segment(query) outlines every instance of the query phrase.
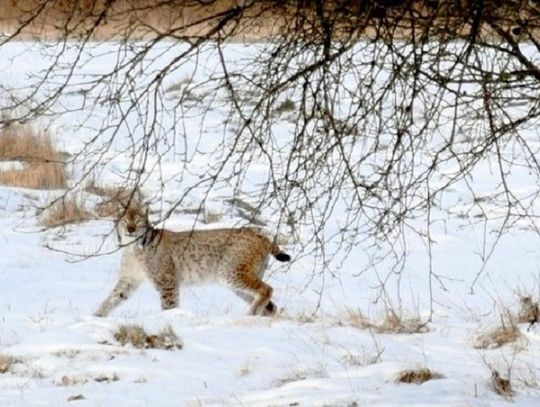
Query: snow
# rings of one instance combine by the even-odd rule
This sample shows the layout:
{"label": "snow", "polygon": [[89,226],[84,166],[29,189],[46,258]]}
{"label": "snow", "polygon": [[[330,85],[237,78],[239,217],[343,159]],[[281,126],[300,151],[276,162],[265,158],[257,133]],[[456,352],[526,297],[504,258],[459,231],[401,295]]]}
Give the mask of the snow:
{"label": "snow", "polygon": [[[473,348],[476,335],[500,323],[500,313],[507,307],[515,310],[518,290],[536,291],[539,281],[540,251],[535,233],[517,229],[503,236],[471,294],[471,285],[482,266],[481,256],[485,252],[483,224],[473,224],[464,229],[460,219],[441,221],[433,226],[433,268],[446,284],[444,290],[434,281],[435,301],[433,319],[426,332],[409,334],[378,333],[375,329],[359,328],[349,319],[349,313],[359,311],[376,323],[384,319],[384,306],[376,300],[389,263],[384,261],[372,269],[364,270],[370,254],[357,249],[346,259],[336,258],[334,265],[342,271],[339,275],[312,272],[317,263],[312,254],[297,256],[292,238],[284,247],[294,257],[290,267],[271,261],[267,279],[274,288],[275,303],[284,311],[276,318],[246,316],[247,305],[226,289],[218,286],[189,287],[181,290],[181,309],[160,311],[157,293],[147,284],[105,319],[91,316],[115,283],[120,260],[111,221],[97,220],[45,231],[39,225],[35,210],[59,191],[35,191],[0,186],[0,342],[0,355],[18,358],[8,373],[0,374],[0,406],[54,406],[79,404],[93,406],[237,406],[404,406],[496,406],[502,405],[537,406],[540,401],[540,328],[518,325],[523,338],[518,343],[487,350]],[[146,187],[151,196],[165,179],[164,201],[175,199],[206,171],[212,157],[199,155],[196,151],[213,151],[225,135],[221,127],[223,112],[218,109],[206,115],[203,127],[196,115],[185,120],[198,145],[159,158],[149,157],[163,169],[158,176],[150,177]],[[425,247],[419,237],[409,236],[410,252],[399,286],[391,279],[388,300],[408,316],[426,319],[429,314],[429,270]],[[136,349],[116,343],[113,333],[122,324],[138,324],[155,333],[169,323],[184,342],[183,350]],[[7,71],[2,84],[20,85],[25,75],[37,69],[36,58],[47,58],[37,45],[20,43],[0,49],[0,69]],[[78,151],[87,134],[75,124],[96,125],[108,114],[98,110],[89,117],[86,111],[60,116],[54,123],[58,144],[71,154]],[[120,184],[130,161],[126,154],[127,136],[105,154],[106,163],[100,170],[100,181]],[[230,185],[210,194],[208,208],[225,216],[211,227],[236,225],[238,220],[221,198],[231,191]],[[421,384],[397,384],[395,379],[400,371],[424,367],[439,373],[444,377]],[[511,402],[492,391],[490,366],[505,375],[510,370],[515,394]],[[84,63],[80,76],[109,71],[110,45],[105,45],[102,54]],[[267,165],[253,162],[245,186],[254,188],[266,179]],[[172,229],[191,228],[196,221],[195,216],[175,212],[166,225]],[[488,163],[477,172],[474,183],[489,193],[493,185]],[[206,70],[190,62],[178,77],[203,78]],[[526,196],[530,188],[517,171],[514,181]],[[194,190],[190,200],[197,208],[205,188]],[[453,211],[474,216],[465,204],[456,203]],[[178,172],[184,157],[189,157],[190,171]],[[243,52],[239,45],[230,44],[231,57]],[[86,163],[77,161],[73,169],[75,175],[82,171]],[[331,220],[329,232],[338,230],[338,219]],[[64,96],[77,106],[79,95]],[[96,198],[87,195],[86,204],[91,208]],[[81,401],[67,401],[78,394],[84,397]],[[211,54],[205,66],[212,66]],[[14,69],[14,57],[21,63]]]}

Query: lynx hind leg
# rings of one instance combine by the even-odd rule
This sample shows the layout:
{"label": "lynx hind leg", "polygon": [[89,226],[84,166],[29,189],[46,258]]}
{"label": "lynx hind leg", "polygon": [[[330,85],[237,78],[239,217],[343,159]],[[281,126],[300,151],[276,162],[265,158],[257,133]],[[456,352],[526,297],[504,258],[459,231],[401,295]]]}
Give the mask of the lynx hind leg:
{"label": "lynx hind leg", "polygon": [[[268,316],[272,316],[276,314],[278,309],[274,302],[270,300],[266,305],[263,310],[262,315]],[[258,273],[258,277],[262,280],[264,276],[264,273],[268,265],[269,261],[268,255],[262,263],[261,267],[259,267]]]}
{"label": "lynx hind leg", "polygon": [[109,295],[102,303],[94,314],[95,316],[102,317],[106,316],[115,308],[122,302],[128,299],[131,295],[140,285],[140,281],[133,279],[124,278],[120,278],[116,284],[112,291]]}
{"label": "lynx hind leg", "polygon": [[[265,307],[263,311],[262,315],[266,316],[270,316],[275,315],[277,311],[277,307],[274,303],[274,302],[270,300]],[[254,300],[253,296],[244,292],[240,290],[236,289],[235,293],[247,303],[252,304]]]}
{"label": "lynx hind leg", "polygon": [[267,306],[270,302],[273,290],[272,287],[262,281],[250,265],[241,265],[235,271],[235,277],[232,283],[234,287],[235,291],[239,291],[245,295],[252,297],[251,305],[248,313],[251,315],[263,315]]}
{"label": "lynx hind leg", "polygon": [[272,316],[276,315],[277,311],[278,311],[277,307],[274,302],[270,300],[265,307],[263,311],[263,315],[268,316]]}

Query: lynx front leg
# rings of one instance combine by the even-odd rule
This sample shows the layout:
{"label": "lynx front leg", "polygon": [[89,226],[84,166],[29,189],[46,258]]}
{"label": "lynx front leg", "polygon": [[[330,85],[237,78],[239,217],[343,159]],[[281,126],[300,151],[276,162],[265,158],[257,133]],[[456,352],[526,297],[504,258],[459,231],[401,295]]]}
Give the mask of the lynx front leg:
{"label": "lynx front leg", "polygon": [[162,266],[152,277],[155,286],[160,295],[161,303],[161,308],[164,310],[170,309],[178,307],[179,287],[179,282],[176,276],[174,267],[172,264],[168,266]]}
{"label": "lynx front leg", "polygon": [[103,302],[98,309],[93,315],[100,317],[106,317],[110,312],[122,302],[129,298],[129,296],[140,286],[140,281],[134,279],[120,278],[119,280],[110,294]]}

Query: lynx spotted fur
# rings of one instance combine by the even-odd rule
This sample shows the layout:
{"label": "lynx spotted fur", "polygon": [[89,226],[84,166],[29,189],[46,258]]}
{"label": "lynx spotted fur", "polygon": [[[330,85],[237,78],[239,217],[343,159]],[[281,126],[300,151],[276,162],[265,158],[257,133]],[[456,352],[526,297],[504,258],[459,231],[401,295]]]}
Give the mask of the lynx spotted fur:
{"label": "lynx spotted fur", "polygon": [[178,307],[179,289],[180,285],[214,282],[227,285],[246,301],[250,303],[249,315],[266,315],[275,313],[276,307],[271,300],[273,288],[261,280],[270,254],[280,261],[289,261],[290,257],[258,230],[253,227],[205,230],[196,230],[181,232],[153,228],[149,222],[147,212],[137,208],[128,208],[118,221],[116,226],[120,243],[123,248],[123,253],[119,278],[115,287],[96,312],[95,316],[106,316],[120,303],[128,298],[145,279],[151,281],[160,294],[162,310]]}

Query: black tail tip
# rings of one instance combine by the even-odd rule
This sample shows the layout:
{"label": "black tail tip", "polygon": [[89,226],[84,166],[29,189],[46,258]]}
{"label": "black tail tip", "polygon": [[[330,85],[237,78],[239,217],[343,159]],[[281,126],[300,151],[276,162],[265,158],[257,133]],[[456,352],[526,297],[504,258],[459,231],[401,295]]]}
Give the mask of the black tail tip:
{"label": "black tail tip", "polygon": [[276,255],[275,254],[275,258],[279,261],[283,262],[287,262],[291,260],[291,256],[283,252],[281,252]]}

